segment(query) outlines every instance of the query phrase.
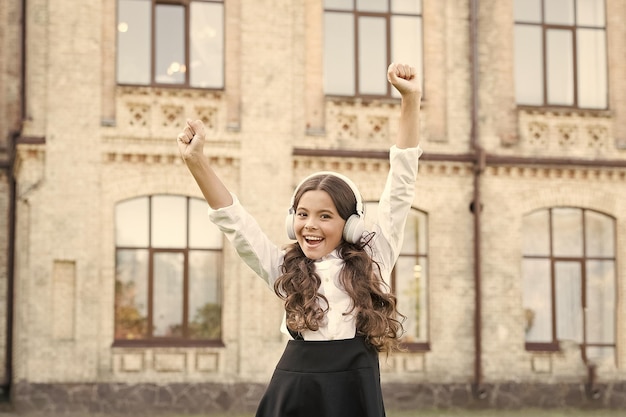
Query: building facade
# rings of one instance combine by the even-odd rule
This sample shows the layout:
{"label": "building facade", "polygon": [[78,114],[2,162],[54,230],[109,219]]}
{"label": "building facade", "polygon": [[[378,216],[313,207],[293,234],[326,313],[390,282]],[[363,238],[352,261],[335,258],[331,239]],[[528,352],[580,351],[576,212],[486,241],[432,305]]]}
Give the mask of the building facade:
{"label": "building facade", "polygon": [[386,178],[388,150],[396,135],[400,102],[385,82],[385,69],[392,60],[417,66],[423,81],[420,173],[403,249],[391,283],[406,319],[405,351],[380,358],[385,399],[389,408],[565,406],[617,408],[626,406],[626,266],[621,258],[626,244],[626,5],[622,0],[381,0],[377,1],[201,0],[7,0],[0,5],[0,228],[0,350],[2,391],[19,411],[98,412],[254,410],[287,340],[279,331],[283,308],[271,289],[240,261],[231,245],[208,223],[202,195],[181,160],[175,140],[187,118],[202,119],[208,129],[206,155],[222,178],[277,244],[287,244],[284,221],[293,189],[303,177],[317,170],[336,170],[354,179],[367,203],[376,203]]}

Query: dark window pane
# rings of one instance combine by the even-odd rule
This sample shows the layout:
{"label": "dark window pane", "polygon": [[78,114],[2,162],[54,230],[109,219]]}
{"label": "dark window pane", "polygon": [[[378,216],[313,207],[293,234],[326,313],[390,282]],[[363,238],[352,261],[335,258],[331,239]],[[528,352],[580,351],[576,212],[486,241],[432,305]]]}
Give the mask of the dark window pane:
{"label": "dark window pane", "polygon": [[224,51],[223,4],[192,2],[190,12],[190,61],[189,65],[190,85],[195,87],[212,88],[221,88],[224,84],[223,61]]}
{"label": "dark window pane", "polygon": [[552,342],[552,325],[551,278],[550,261],[541,259],[524,259],[522,263],[523,293],[523,304],[526,321],[526,342],[547,343]]}
{"label": "dark window pane", "polygon": [[544,209],[529,214],[523,217],[523,225],[522,223],[523,234],[522,251],[525,256],[550,256],[549,216],[550,214],[549,210]]}
{"label": "dark window pane", "polygon": [[607,75],[606,36],[604,30],[590,29],[577,29],[577,41],[578,99],[580,107],[588,108],[603,109],[608,108]]}
{"label": "dark window pane", "polygon": [[605,18],[604,0],[577,0],[577,25],[583,26],[604,27],[606,23]]}
{"label": "dark window pane", "polygon": [[359,22],[359,94],[386,95],[387,91],[387,81],[385,76],[387,63],[387,51],[386,36],[387,26],[384,18],[368,17],[360,17]]}
{"label": "dark window pane", "polygon": [[123,84],[150,84],[151,70],[150,72],[151,52],[151,0],[119,0],[118,5],[117,50],[117,82]]}
{"label": "dark window pane", "polygon": [[574,0],[544,0],[544,21],[549,24],[572,25],[574,24]]}
{"label": "dark window pane", "polygon": [[155,11],[156,15],[155,22],[156,39],[155,52],[155,80],[157,83],[170,84],[181,84],[185,83],[185,74],[187,70],[185,64],[186,60],[185,53],[185,11],[184,7],[175,5],[157,5]]}
{"label": "dark window pane", "polygon": [[148,250],[117,250],[116,255],[115,305],[115,339],[141,339],[146,337],[148,333],[147,313],[148,309],[148,293],[147,289],[148,271]]}
{"label": "dark window pane", "polygon": [[542,105],[544,100],[543,95],[544,88],[543,81],[543,49],[541,28],[536,26],[522,25],[515,25],[515,83],[516,99],[519,104],[532,105]]}
{"label": "dark window pane", "polygon": [[541,4],[541,0],[515,0],[514,7],[514,15],[515,21],[522,22],[541,23],[542,19]]}
{"label": "dark window pane", "polygon": [[184,255],[181,253],[166,253],[160,252],[154,254],[153,263],[154,274],[153,293],[153,336],[176,337],[182,337],[183,311],[183,285]]}
{"label": "dark window pane", "polygon": [[355,57],[354,18],[352,14],[326,12],[324,16],[325,21],[324,58],[324,77],[325,93],[335,95],[355,95]]}
{"label": "dark window pane", "polygon": [[118,203],[115,209],[115,234],[116,246],[127,247],[148,247],[149,243],[149,201],[147,197],[144,198],[138,198]]}
{"label": "dark window pane", "polygon": [[573,47],[573,32],[569,30],[546,30],[547,64],[548,103],[554,105],[565,105],[569,106],[574,104],[574,70]]}
{"label": "dark window pane", "polygon": [[583,247],[582,210],[573,208],[554,208],[552,212],[553,238],[553,256],[572,256],[579,257],[583,255]]}
{"label": "dark window pane", "polygon": [[159,248],[182,248],[186,246],[187,242],[187,199],[179,196],[152,196],[152,222],[151,226],[152,238],[151,246]]}
{"label": "dark window pane", "polygon": [[561,341],[563,340],[572,341],[579,343],[583,343],[583,320],[582,297],[582,274],[580,262],[555,262],[555,280],[556,302],[557,334],[557,339]]}
{"label": "dark window pane", "polygon": [[616,310],[615,265],[614,261],[588,261],[586,267],[586,303],[587,343],[602,343],[611,344],[615,343],[615,312]]}
{"label": "dark window pane", "polygon": [[215,252],[201,251],[190,251],[189,256],[189,337],[196,339],[221,339],[221,299],[220,276],[220,254]]}

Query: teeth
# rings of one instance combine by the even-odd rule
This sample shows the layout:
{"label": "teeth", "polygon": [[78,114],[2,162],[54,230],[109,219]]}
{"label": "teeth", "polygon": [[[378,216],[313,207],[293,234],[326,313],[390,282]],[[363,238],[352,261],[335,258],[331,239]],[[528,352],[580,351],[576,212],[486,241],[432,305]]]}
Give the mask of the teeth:
{"label": "teeth", "polygon": [[320,237],[305,237],[306,240],[315,241],[320,241],[323,239]]}

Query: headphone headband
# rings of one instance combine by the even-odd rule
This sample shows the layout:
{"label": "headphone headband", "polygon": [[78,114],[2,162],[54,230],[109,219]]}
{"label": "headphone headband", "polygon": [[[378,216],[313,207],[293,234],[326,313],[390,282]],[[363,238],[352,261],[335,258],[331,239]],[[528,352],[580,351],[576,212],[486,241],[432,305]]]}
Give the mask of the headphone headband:
{"label": "headphone headband", "polygon": [[356,211],[359,216],[362,217],[364,213],[364,209],[362,199],[359,191],[353,181],[346,176],[336,172],[332,171],[320,171],[312,174],[306,177],[299,183],[295,189],[290,201],[290,210],[295,210],[294,204],[297,192],[304,183],[312,178],[319,176],[329,175],[338,178],[348,185],[352,191],[355,197],[356,201]]}

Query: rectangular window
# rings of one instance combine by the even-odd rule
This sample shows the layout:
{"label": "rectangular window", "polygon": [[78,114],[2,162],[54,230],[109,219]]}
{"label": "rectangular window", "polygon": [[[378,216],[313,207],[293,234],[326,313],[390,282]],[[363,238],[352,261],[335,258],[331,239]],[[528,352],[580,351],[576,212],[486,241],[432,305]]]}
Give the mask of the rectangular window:
{"label": "rectangular window", "polygon": [[141,85],[161,85],[219,89],[224,87],[224,5],[223,0],[118,0],[117,45],[117,80],[118,84]]}
{"label": "rectangular window", "polygon": [[517,103],[521,105],[573,107],[589,109],[607,109],[608,103],[606,25],[603,0],[515,0],[515,87]]}
{"label": "rectangular window", "polygon": [[392,62],[406,62],[416,67],[421,78],[422,70],[422,18],[421,0],[324,0],[324,87],[327,95],[346,96],[400,97],[380,74],[384,74],[388,65]]}

